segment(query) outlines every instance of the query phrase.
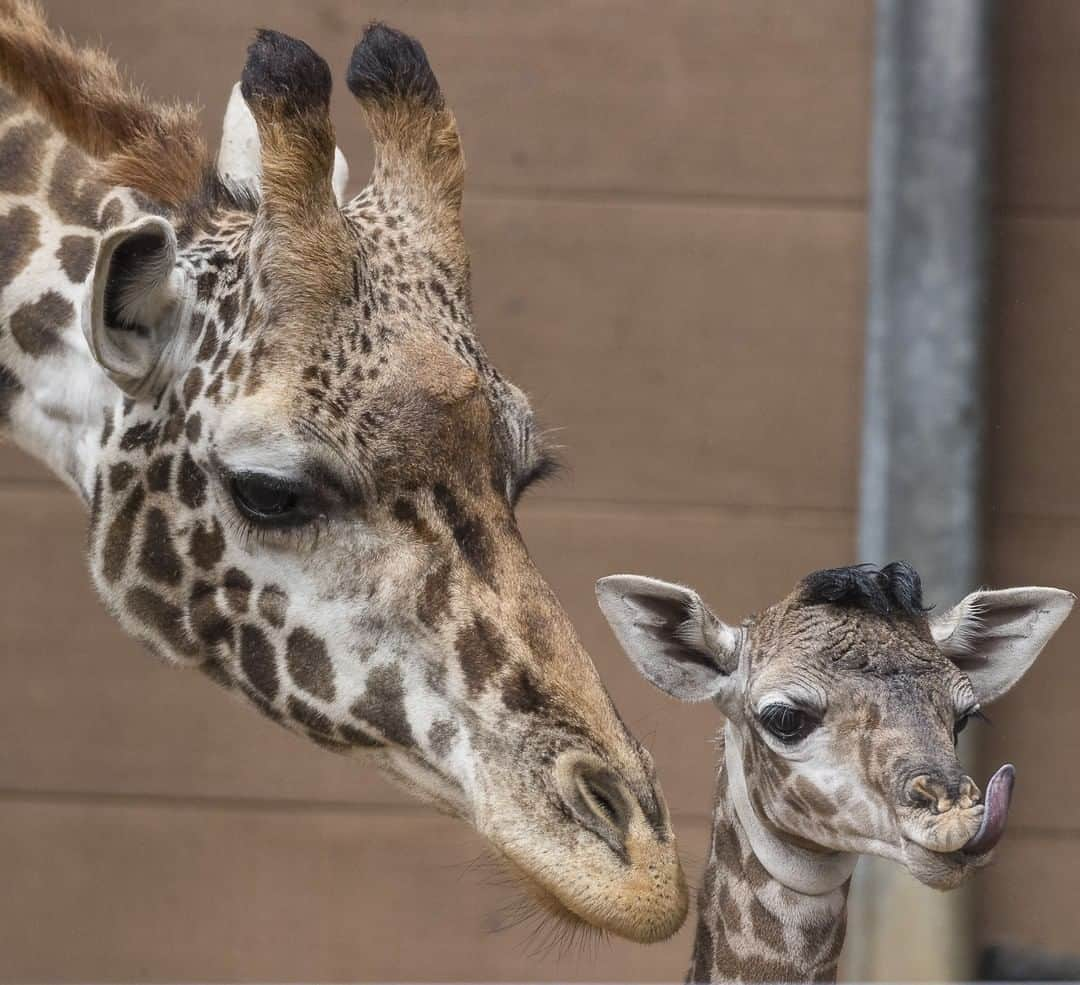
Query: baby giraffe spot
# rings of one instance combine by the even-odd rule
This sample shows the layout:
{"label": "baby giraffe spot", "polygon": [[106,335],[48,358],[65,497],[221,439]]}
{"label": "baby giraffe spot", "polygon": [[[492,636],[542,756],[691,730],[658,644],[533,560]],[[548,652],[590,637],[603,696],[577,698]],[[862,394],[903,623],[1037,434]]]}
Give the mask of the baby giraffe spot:
{"label": "baby giraffe spot", "polygon": [[290,633],[287,643],[287,663],[290,675],[299,686],[309,693],[327,702],[334,701],[335,689],[333,669],[323,640],[301,626]]}
{"label": "baby giraffe spot", "polygon": [[167,519],[159,508],[151,508],[147,515],[143,543],[138,566],[147,576],[156,581],[176,586],[182,579],[183,569],[181,560],[174,547]]}
{"label": "baby giraffe spot", "polygon": [[198,466],[187,451],[185,450],[178,474],[178,489],[180,500],[188,507],[194,509],[201,507],[204,503],[206,498],[207,479],[204,470]]}
{"label": "baby giraffe spot", "polygon": [[74,318],[75,312],[72,303],[55,291],[47,291],[37,301],[21,305],[10,317],[10,333],[25,353],[37,358],[55,351],[61,347],[61,332]]}
{"label": "baby giraffe spot", "polygon": [[278,694],[279,682],[274,649],[266,635],[256,626],[246,624],[241,627],[240,644],[241,666],[249,681],[267,700],[272,702]]}
{"label": "baby giraffe spot", "polygon": [[185,378],[182,391],[184,402],[186,407],[190,408],[195,400],[201,392],[203,384],[203,377],[202,370],[197,366],[190,370]]}
{"label": "baby giraffe spot", "polygon": [[337,728],[340,735],[349,745],[364,748],[383,748],[385,744],[361,728],[346,724],[342,724]]}
{"label": "baby giraffe spot", "polygon": [[100,228],[98,213],[101,204],[108,191],[106,186],[86,176],[86,160],[81,152],[71,144],[65,144],[54,163],[48,191],[48,203],[64,224],[96,229]]}
{"label": "baby giraffe spot", "polygon": [[133,476],[135,472],[134,468],[127,462],[119,462],[110,467],[109,474],[109,489],[114,492],[122,491],[127,485]]}
{"label": "baby giraffe spot", "polygon": [[237,568],[231,568],[225,571],[224,582],[225,596],[230,608],[237,612],[246,612],[248,608],[250,595],[252,588],[252,582],[249,577]]}
{"label": "baby giraffe spot", "polygon": [[172,460],[172,455],[160,455],[151,462],[147,472],[147,487],[152,492],[166,492],[170,489]]}
{"label": "baby giraffe spot", "polygon": [[116,198],[112,198],[106,204],[102,212],[100,223],[102,229],[106,230],[118,225],[124,220],[124,207],[122,202]]}
{"label": "baby giraffe spot", "polygon": [[404,687],[401,671],[395,666],[384,666],[372,668],[368,675],[364,695],[351,706],[350,711],[354,717],[375,727],[388,742],[407,748],[414,745],[415,741],[404,704]]}
{"label": "baby giraffe spot", "polygon": [[335,735],[335,726],[330,718],[310,705],[294,696],[290,695],[287,700],[287,712],[292,719],[311,731],[322,736],[331,737]]}
{"label": "baby giraffe spot", "polygon": [[429,728],[427,737],[429,746],[434,754],[440,758],[446,758],[458,733],[458,726],[451,720],[435,719]]}
{"label": "baby giraffe spot", "polygon": [[151,455],[159,442],[161,425],[157,422],[144,421],[133,425],[124,433],[120,440],[120,449],[125,452],[130,452],[142,447],[147,455]]}
{"label": "baby giraffe spot", "polygon": [[185,629],[182,609],[169,602],[147,587],[137,586],[128,592],[125,598],[127,608],[139,622],[158,633],[175,652],[187,657],[194,657],[198,651],[196,645]]}
{"label": "baby giraffe spot", "polygon": [[190,538],[190,553],[196,564],[204,570],[210,570],[221,560],[225,549],[224,533],[220,523],[216,517],[212,517],[208,524],[198,521],[193,528]]}
{"label": "baby giraffe spot", "polygon": [[21,205],[16,207],[0,218],[0,290],[4,289],[26,266],[40,245],[38,216],[29,208]]}
{"label": "baby giraffe spot", "polygon": [[187,420],[185,428],[185,434],[189,444],[193,445],[197,444],[201,435],[201,416],[197,413],[193,413]]}
{"label": "baby giraffe spot", "polygon": [[86,280],[93,265],[96,253],[95,242],[91,237],[79,235],[68,235],[61,238],[61,243],[56,252],[56,256],[59,261],[64,272],[71,282],[75,284],[81,284]]}
{"label": "baby giraffe spot", "polygon": [[14,126],[0,140],[0,193],[21,194],[31,194],[38,186],[46,145],[51,129],[40,120],[34,119]]}
{"label": "baby giraffe spot", "polygon": [[135,523],[142,508],[145,496],[141,483],[134,487],[123,505],[113,519],[106,534],[103,552],[103,566],[105,577],[108,582],[115,582],[123,572],[126,565]]}
{"label": "baby giraffe spot", "polygon": [[207,582],[199,581],[193,586],[189,602],[190,621],[196,634],[203,643],[212,647],[224,642],[232,647],[232,622],[228,617],[217,605],[215,587]]}
{"label": "baby giraffe spot", "polygon": [[448,561],[443,561],[435,566],[427,575],[417,603],[417,615],[422,622],[430,627],[434,627],[449,610],[450,603],[452,567]]}
{"label": "baby giraffe spot", "polygon": [[470,696],[476,697],[483,691],[489,680],[506,663],[508,658],[503,637],[489,619],[476,613],[471,621],[459,629],[456,639],[456,649]]}

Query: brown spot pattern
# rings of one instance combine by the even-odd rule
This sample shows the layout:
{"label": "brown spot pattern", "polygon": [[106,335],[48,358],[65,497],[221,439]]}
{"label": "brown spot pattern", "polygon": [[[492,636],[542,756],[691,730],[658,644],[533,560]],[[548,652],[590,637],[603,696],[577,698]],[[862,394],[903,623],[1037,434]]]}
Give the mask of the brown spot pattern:
{"label": "brown spot pattern", "polygon": [[13,126],[0,140],[0,193],[29,194],[37,189],[50,128],[40,120],[30,120]]}
{"label": "brown spot pattern", "polygon": [[297,685],[309,693],[326,701],[334,701],[335,689],[333,670],[324,641],[301,626],[291,632],[287,641],[287,663],[290,675]]}
{"label": "brown spot pattern", "polygon": [[160,509],[153,507],[148,511],[139,563],[140,570],[153,580],[174,586],[179,584],[182,578],[183,570],[181,559],[175,549],[166,516]]}
{"label": "brown spot pattern", "polygon": [[415,742],[404,704],[404,685],[400,669],[394,666],[373,667],[367,678],[364,696],[353,704],[350,711],[356,718],[373,726],[390,742],[403,747],[412,747]]}
{"label": "brown spot pattern", "polygon": [[38,216],[29,208],[21,205],[14,208],[0,219],[0,291],[10,284],[26,266],[40,245]]}
{"label": "brown spot pattern", "polygon": [[124,572],[136,521],[143,505],[145,493],[141,483],[133,488],[127,499],[112,521],[107,532],[103,552],[103,570],[107,581],[114,582]]}
{"label": "brown spot pattern", "polygon": [[241,665],[246,676],[259,693],[272,702],[280,689],[274,648],[264,632],[256,626],[246,624],[241,627],[240,642]]}
{"label": "brown spot pattern", "polygon": [[492,622],[484,616],[476,613],[472,620],[460,628],[456,640],[456,649],[470,697],[478,696],[489,680],[508,661],[503,638]]}
{"label": "brown spot pattern", "polygon": [[189,637],[185,628],[182,610],[145,586],[137,586],[128,592],[125,599],[127,609],[144,625],[156,631],[174,651],[188,657],[196,656],[197,650],[195,642]]}
{"label": "brown spot pattern", "polygon": [[210,570],[220,561],[224,554],[225,546],[224,533],[220,523],[216,517],[211,517],[208,523],[198,521],[192,529],[190,540],[190,553],[196,564],[204,570]]}
{"label": "brown spot pattern", "polygon": [[60,348],[62,341],[61,332],[74,318],[75,313],[73,305],[61,295],[53,291],[47,291],[36,301],[22,305],[11,315],[10,324],[11,334],[24,352],[36,358],[53,352]]}
{"label": "brown spot pattern", "polygon": [[72,283],[80,284],[86,280],[92,268],[96,255],[96,245],[94,239],[88,236],[76,235],[66,235],[62,239],[56,255],[64,272]]}

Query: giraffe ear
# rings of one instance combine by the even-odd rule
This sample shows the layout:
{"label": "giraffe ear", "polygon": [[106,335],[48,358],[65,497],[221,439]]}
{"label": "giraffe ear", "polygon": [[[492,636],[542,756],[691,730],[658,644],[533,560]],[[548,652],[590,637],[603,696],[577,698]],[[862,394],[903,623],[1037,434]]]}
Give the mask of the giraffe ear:
{"label": "giraffe ear", "polygon": [[930,620],[931,632],[940,649],[968,676],[980,702],[989,703],[1004,694],[1022,677],[1071,611],[1075,598],[1072,593],[1054,588],[1025,587],[998,591],[978,591],[969,595],[951,609]]}
{"label": "giraffe ear", "polygon": [[697,592],[679,585],[641,576],[615,575],[600,579],[596,586],[598,603],[623,648],[642,675],[665,693],[684,701],[701,701],[723,697],[738,666],[739,630],[723,623],[705,605]]}
{"label": "giraffe ear", "polygon": [[190,295],[185,276],[176,266],[177,241],[172,225],[160,216],[148,215],[107,232],[99,244],[91,291],[87,299],[89,311],[83,322],[86,339],[92,354],[112,381],[131,396],[141,395],[159,374],[155,372],[162,363],[162,355],[176,333],[186,298]]}
{"label": "giraffe ear", "polygon": [[[261,196],[261,148],[255,119],[241,92],[241,83],[236,83],[232,90],[225,114],[221,141],[217,161],[218,178],[235,193],[258,201]],[[334,195],[339,206],[343,203],[349,176],[348,164],[340,148],[335,147],[332,183]]]}

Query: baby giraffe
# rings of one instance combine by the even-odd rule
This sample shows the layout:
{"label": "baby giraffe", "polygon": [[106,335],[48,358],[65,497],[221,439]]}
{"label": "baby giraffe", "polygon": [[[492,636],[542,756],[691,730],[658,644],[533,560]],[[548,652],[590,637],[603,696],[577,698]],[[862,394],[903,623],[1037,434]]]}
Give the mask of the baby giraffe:
{"label": "baby giraffe", "polygon": [[988,861],[1004,830],[1013,784],[1013,767],[1003,766],[990,779],[985,798],[955,757],[956,738],[967,722],[1019,680],[1067,616],[1075,599],[1066,590],[1032,587],[974,592],[942,615],[927,615],[917,573],[904,562],[877,569],[859,565],[811,573],[785,598],[737,626],[725,624],[688,588],[644,577],[616,574],[597,583],[598,600],[619,641],[643,675],[666,693],[685,701],[713,700],[725,717],[709,859],[700,898],[698,927],[688,981],[833,981],[843,941],[849,880],[860,853],[893,858],[928,886],[949,890]]}

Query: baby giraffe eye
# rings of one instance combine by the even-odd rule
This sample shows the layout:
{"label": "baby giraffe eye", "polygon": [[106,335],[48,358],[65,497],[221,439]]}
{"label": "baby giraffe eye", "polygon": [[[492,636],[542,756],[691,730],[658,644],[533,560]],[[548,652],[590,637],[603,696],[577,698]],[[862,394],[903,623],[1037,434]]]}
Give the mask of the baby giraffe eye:
{"label": "baby giraffe eye", "polygon": [[784,704],[772,704],[764,708],[758,716],[763,727],[783,743],[793,743],[807,737],[819,723],[804,711]]}
{"label": "baby giraffe eye", "polygon": [[234,473],[230,479],[230,490],[237,508],[247,519],[259,523],[273,525],[293,525],[305,522],[309,518],[301,509],[300,491],[285,479],[261,473]]}

